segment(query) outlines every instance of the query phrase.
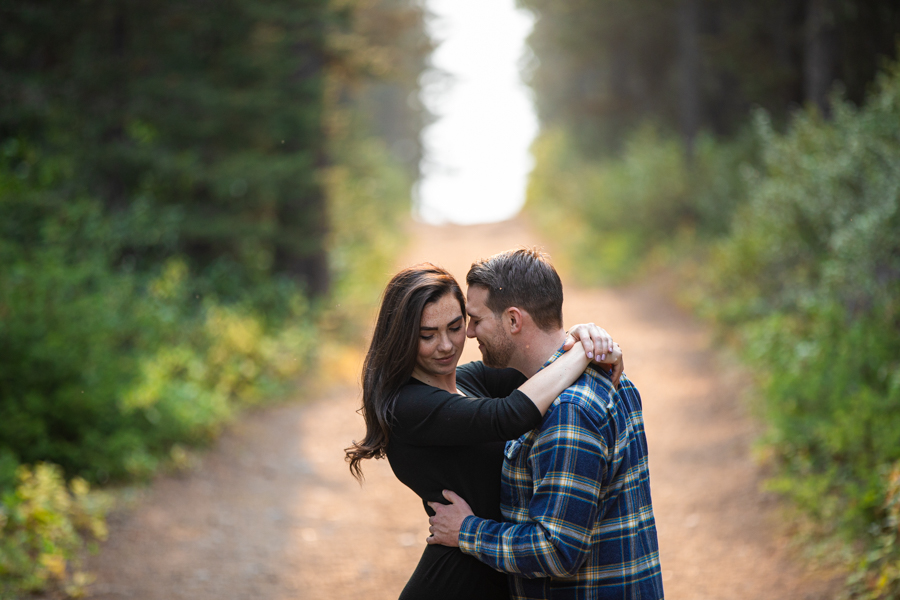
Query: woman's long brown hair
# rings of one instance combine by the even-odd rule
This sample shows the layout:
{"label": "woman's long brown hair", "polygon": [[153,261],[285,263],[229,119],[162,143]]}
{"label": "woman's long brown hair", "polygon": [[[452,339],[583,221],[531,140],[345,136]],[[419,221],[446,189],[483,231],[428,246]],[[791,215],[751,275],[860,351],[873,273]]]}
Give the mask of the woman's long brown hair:
{"label": "woman's long brown hair", "polygon": [[388,284],[384,292],[371,343],[364,361],[362,375],[363,402],[360,411],[366,423],[366,434],[361,442],[354,442],[345,452],[352,476],[361,481],[363,477],[360,462],[365,459],[383,458],[390,438],[393,410],[399,391],[408,381],[415,367],[419,341],[421,320],[425,306],[451,293],[458,299],[462,312],[465,317],[465,299],[460,287],[449,271],[429,263],[424,263],[405,269],[396,274]]}

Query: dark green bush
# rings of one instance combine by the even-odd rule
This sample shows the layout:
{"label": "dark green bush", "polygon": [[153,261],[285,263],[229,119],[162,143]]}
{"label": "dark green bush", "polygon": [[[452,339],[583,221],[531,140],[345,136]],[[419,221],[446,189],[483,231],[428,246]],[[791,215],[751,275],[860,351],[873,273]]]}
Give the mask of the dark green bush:
{"label": "dark green bush", "polygon": [[176,442],[198,443],[210,438],[240,404],[257,401],[307,364],[313,335],[311,314],[297,289],[256,289],[260,304],[279,304],[281,318],[264,317],[251,296],[227,306],[197,293],[183,260],[170,259],[157,274],[140,275],[115,261],[123,239],[133,238],[130,228],[142,226],[138,205],[129,216],[111,219],[90,199],[67,200],[55,191],[55,165],[42,163],[36,152],[19,142],[7,144],[5,160],[0,167],[0,222],[4,228],[0,250],[0,453],[1,481],[9,485],[15,464],[48,461],[62,466],[67,474],[97,482],[147,475]]}

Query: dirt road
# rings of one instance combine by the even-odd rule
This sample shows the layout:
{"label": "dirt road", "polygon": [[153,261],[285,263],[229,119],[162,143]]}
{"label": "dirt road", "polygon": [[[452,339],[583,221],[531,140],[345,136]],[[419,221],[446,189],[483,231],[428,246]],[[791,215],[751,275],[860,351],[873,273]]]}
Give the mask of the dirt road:
{"label": "dirt road", "polygon": [[[110,540],[88,566],[98,576],[91,597],[108,598],[223,600],[252,598],[265,600],[365,598],[369,600],[396,599],[418,559],[427,535],[427,522],[419,499],[395,480],[384,460],[365,465],[367,480],[362,488],[349,476],[342,449],[363,431],[356,385],[361,353],[345,353],[327,357],[330,384],[321,389],[299,389],[297,394],[303,401],[262,411],[238,422],[192,474],[159,478],[134,510],[112,518]],[[807,570],[792,555],[777,517],[775,499],[759,491],[760,475],[749,454],[754,431],[741,402],[745,380],[710,351],[708,331],[674,307],[660,287],[646,286],[617,290],[580,289],[566,283],[565,323],[593,320],[605,326],[626,351],[626,371],[642,392],[651,457],[651,476],[667,597],[671,600],[817,599],[834,597],[837,581]],[[523,244],[541,243],[521,221],[501,224],[445,228],[411,225],[414,241],[402,265],[428,260],[444,265],[462,281],[471,260]],[[462,360],[479,358],[473,343]],[[543,244],[552,255],[553,244]]]}

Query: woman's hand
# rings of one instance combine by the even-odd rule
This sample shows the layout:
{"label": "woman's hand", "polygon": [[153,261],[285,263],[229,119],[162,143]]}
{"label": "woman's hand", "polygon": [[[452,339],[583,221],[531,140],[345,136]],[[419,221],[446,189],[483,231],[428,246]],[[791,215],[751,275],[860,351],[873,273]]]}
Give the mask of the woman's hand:
{"label": "woman's hand", "polygon": [[563,348],[567,350],[571,349],[576,341],[581,341],[587,357],[599,363],[611,365],[610,377],[614,386],[618,386],[619,381],[624,371],[624,363],[621,348],[617,343],[613,342],[611,336],[603,329],[593,323],[575,325],[568,332]]}
{"label": "woman's hand", "polygon": [[575,341],[581,341],[588,358],[604,363],[606,362],[607,354],[613,350],[613,342],[612,338],[606,330],[592,323],[578,324],[568,330],[563,350],[569,350],[574,345]]}
{"label": "woman's hand", "polygon": [[619,381],[624,371],[624,364],[622,351],[618,344],[614,342],[613,345],[613,350],[608,354],[604,363],[612,366],[610,377],[614,387],[618,387]]}

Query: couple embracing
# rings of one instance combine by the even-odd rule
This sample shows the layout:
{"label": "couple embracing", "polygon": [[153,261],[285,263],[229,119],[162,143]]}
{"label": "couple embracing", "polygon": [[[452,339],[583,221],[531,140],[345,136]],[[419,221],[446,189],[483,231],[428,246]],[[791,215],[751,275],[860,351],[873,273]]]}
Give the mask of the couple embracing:
{"label": "couple embracing", "polygon": [[[639,392],[622,372],[621,352],[605,331],[591,324],[574,326],[567,334],[562,322],[563,291],[560,278],[542,251],[526,248],[504,252],[473,264],[466,278],[466,296],[448,271],[427,263],[402,270],[387,285],[363,369],[363,409],[367,435],[346,451],[352,474],[361,479],[361,460],[387,457],[397,478],[421,497],[429,517],[431,535],[418,566],[401,594],[401,600],[554,599],[663,599],[656,529],[651,502],[646,441]],[[477,338],[484,361],[457,365],[466,337]]]}

